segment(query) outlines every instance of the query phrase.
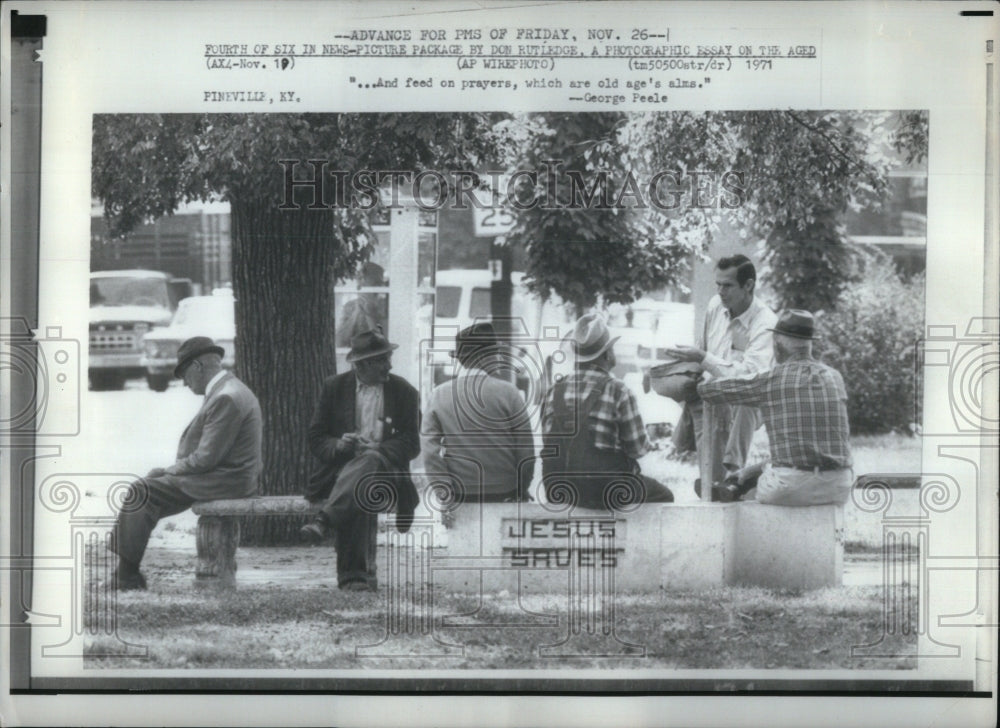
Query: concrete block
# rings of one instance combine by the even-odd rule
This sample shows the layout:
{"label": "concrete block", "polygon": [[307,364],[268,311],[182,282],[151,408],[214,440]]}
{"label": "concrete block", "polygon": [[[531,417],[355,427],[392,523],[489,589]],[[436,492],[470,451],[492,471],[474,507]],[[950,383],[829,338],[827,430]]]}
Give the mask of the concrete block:
{"label": "concrete block", "polygon": [[709,588],[724,585],[732,578],[736,513],[736,504],[708,503],[698,502],[687,504],[673,504],[660,509],[659,558],[659,582],[666,590],[689,590]]}
{"label": "concrete block", "polygon": [[431,563],[434,584],[453,591],[488,592],[507,590],[517,593],[569,591],[579,579],[595,577],[600,572],[601,581],[617,592],[632,591],[645,592],[658,590],[660,583],[660,511],[674,506],[653,503],[628,514],[578,508],[568,512],[532,503],[464,504],[455,510],[453,527],[448,530],[447,546],[434,552]]}
{"label": "concrete block", "polygon": [[733,584],[792,589],[808,589],[842,585],[843,579],[843,506],[831,505],[796,507],[765,505],[750,501],[736,504],[735,549],[732,577],[728,581]]}

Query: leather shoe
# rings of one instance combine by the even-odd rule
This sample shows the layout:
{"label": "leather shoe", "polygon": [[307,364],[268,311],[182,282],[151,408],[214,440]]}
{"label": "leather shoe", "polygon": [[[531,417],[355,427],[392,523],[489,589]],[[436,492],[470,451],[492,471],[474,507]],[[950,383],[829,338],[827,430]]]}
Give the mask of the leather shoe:
{"label": "leather shoe", "polygon": [[352,581],[338,587],[345,591],[361,592],[366,591],[376,591],[364,581]]}
{"label": "leather shoe", "polygon": [[321,543],[331,535],[331,530],[325,521],[319,518],[316,518],[311,521],[300,528],[299,532],[300,536],[304,541],[315,544]]}
{"label": "leather shoe", "polygon": [[[711,501],[727,503],[739,500],[741,495],[741,489],[728,478],[724,483],[713,483],[711,490]],[[701,496],[701,481],[699,477],[695,482],[694,490],[700,499]]]}
{"label": "leather shoe", "polygon": [[414,520],[414,509],[410,509],[406,510],[398,510],[395,519],[395,526],[398,532],[404,534],[408,532],[411,528]]}
{"label": "leather shoe", "polygon": [[146,590],[147,586],[146,581],[142,573],[137,570],[123,570],[119,568],[115,573],[114,582],[115,588],[119,591]]}

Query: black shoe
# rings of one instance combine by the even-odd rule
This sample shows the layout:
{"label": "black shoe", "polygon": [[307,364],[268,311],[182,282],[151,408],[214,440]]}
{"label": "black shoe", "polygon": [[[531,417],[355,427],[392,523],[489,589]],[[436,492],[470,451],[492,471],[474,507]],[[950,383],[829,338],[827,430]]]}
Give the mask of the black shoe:
{"label": "black shoe", "polygon": [[[720,501],[719,484],[717,483],[713,483],[711,491],[711,501],[716,502]],[[696,478],[694,485],[694,489],[700,500],[701,497],[701,478]]]}
{"label": "black shoe", "polygon": [[322,542],[330,537],[331,533],[331,528],[325,520],[319,517],[317,517],[299,529],[300,538],[308,543],[317,544]]}
{"label": "black shoe", "polygon": [[123,570],[120,568],[115,572],[114,581],[115,588],[119,591],[146,590],[147,586],[146,581],[142,573],[137,570]]}
{"label": "black shoe", "polygon": [[339,586],[340,589],[346,591],[358,592],[373,591],[377,591],[377,589],[371,585],[363,581],[351,581]]}
{"label": "black shoe", "polygon": [[[738,485],[731,483],[727,477],[727,481],[722,483],[713,483],[711,491],[711,502],[722,502],[727,503],[739,500],[742,493]],[[700,499],[701,496],[701,478],[695,480],[694,490]]]}
{"label": "black shoe", "polygon": [[715,498],[717,493],[719,502],[727,503],[739,501],[742,495],[739,486],[734,484],[722,484],[713,489],[713,500],[717,499]]}
{"label": "black shoe", "polygon": [[398,511],[395,518],[395,526],[397,531],[402,534],[409,532],[412,526],[414,519],[414,510],[410,509],[408,510]]}

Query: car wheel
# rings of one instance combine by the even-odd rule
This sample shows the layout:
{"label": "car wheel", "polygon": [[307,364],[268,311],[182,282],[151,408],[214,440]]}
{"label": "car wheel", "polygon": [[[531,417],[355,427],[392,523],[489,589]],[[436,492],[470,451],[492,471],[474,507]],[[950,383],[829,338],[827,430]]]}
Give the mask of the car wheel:
{"label": "car wheel", "polygon": [[168,389],[170,381],[169,375],[146,374],[147,383],[150,389],[157,392],[163,392]]}

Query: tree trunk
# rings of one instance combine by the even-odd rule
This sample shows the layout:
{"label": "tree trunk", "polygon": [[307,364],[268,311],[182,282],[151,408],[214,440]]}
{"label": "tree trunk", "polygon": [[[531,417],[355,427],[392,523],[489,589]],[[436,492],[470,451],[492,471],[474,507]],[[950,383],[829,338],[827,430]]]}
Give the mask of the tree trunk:
{"label": "tree trunk", "polygon": [[[334,217],[329,210],[280,211],[273,199],[232,200],[233,271],[237,332],[236,351],[237,375],[257,394],[263,413],[263,466],[261,492],[270,495],[302,493],[309,473],[311,457],[305,435],[324,378],[336,373],[334,332],[335,312],[334,296],[336,245],[333,236]],[[295,540],[303,517],[241,518],[241,541],[247,545],[271,545]]]}

